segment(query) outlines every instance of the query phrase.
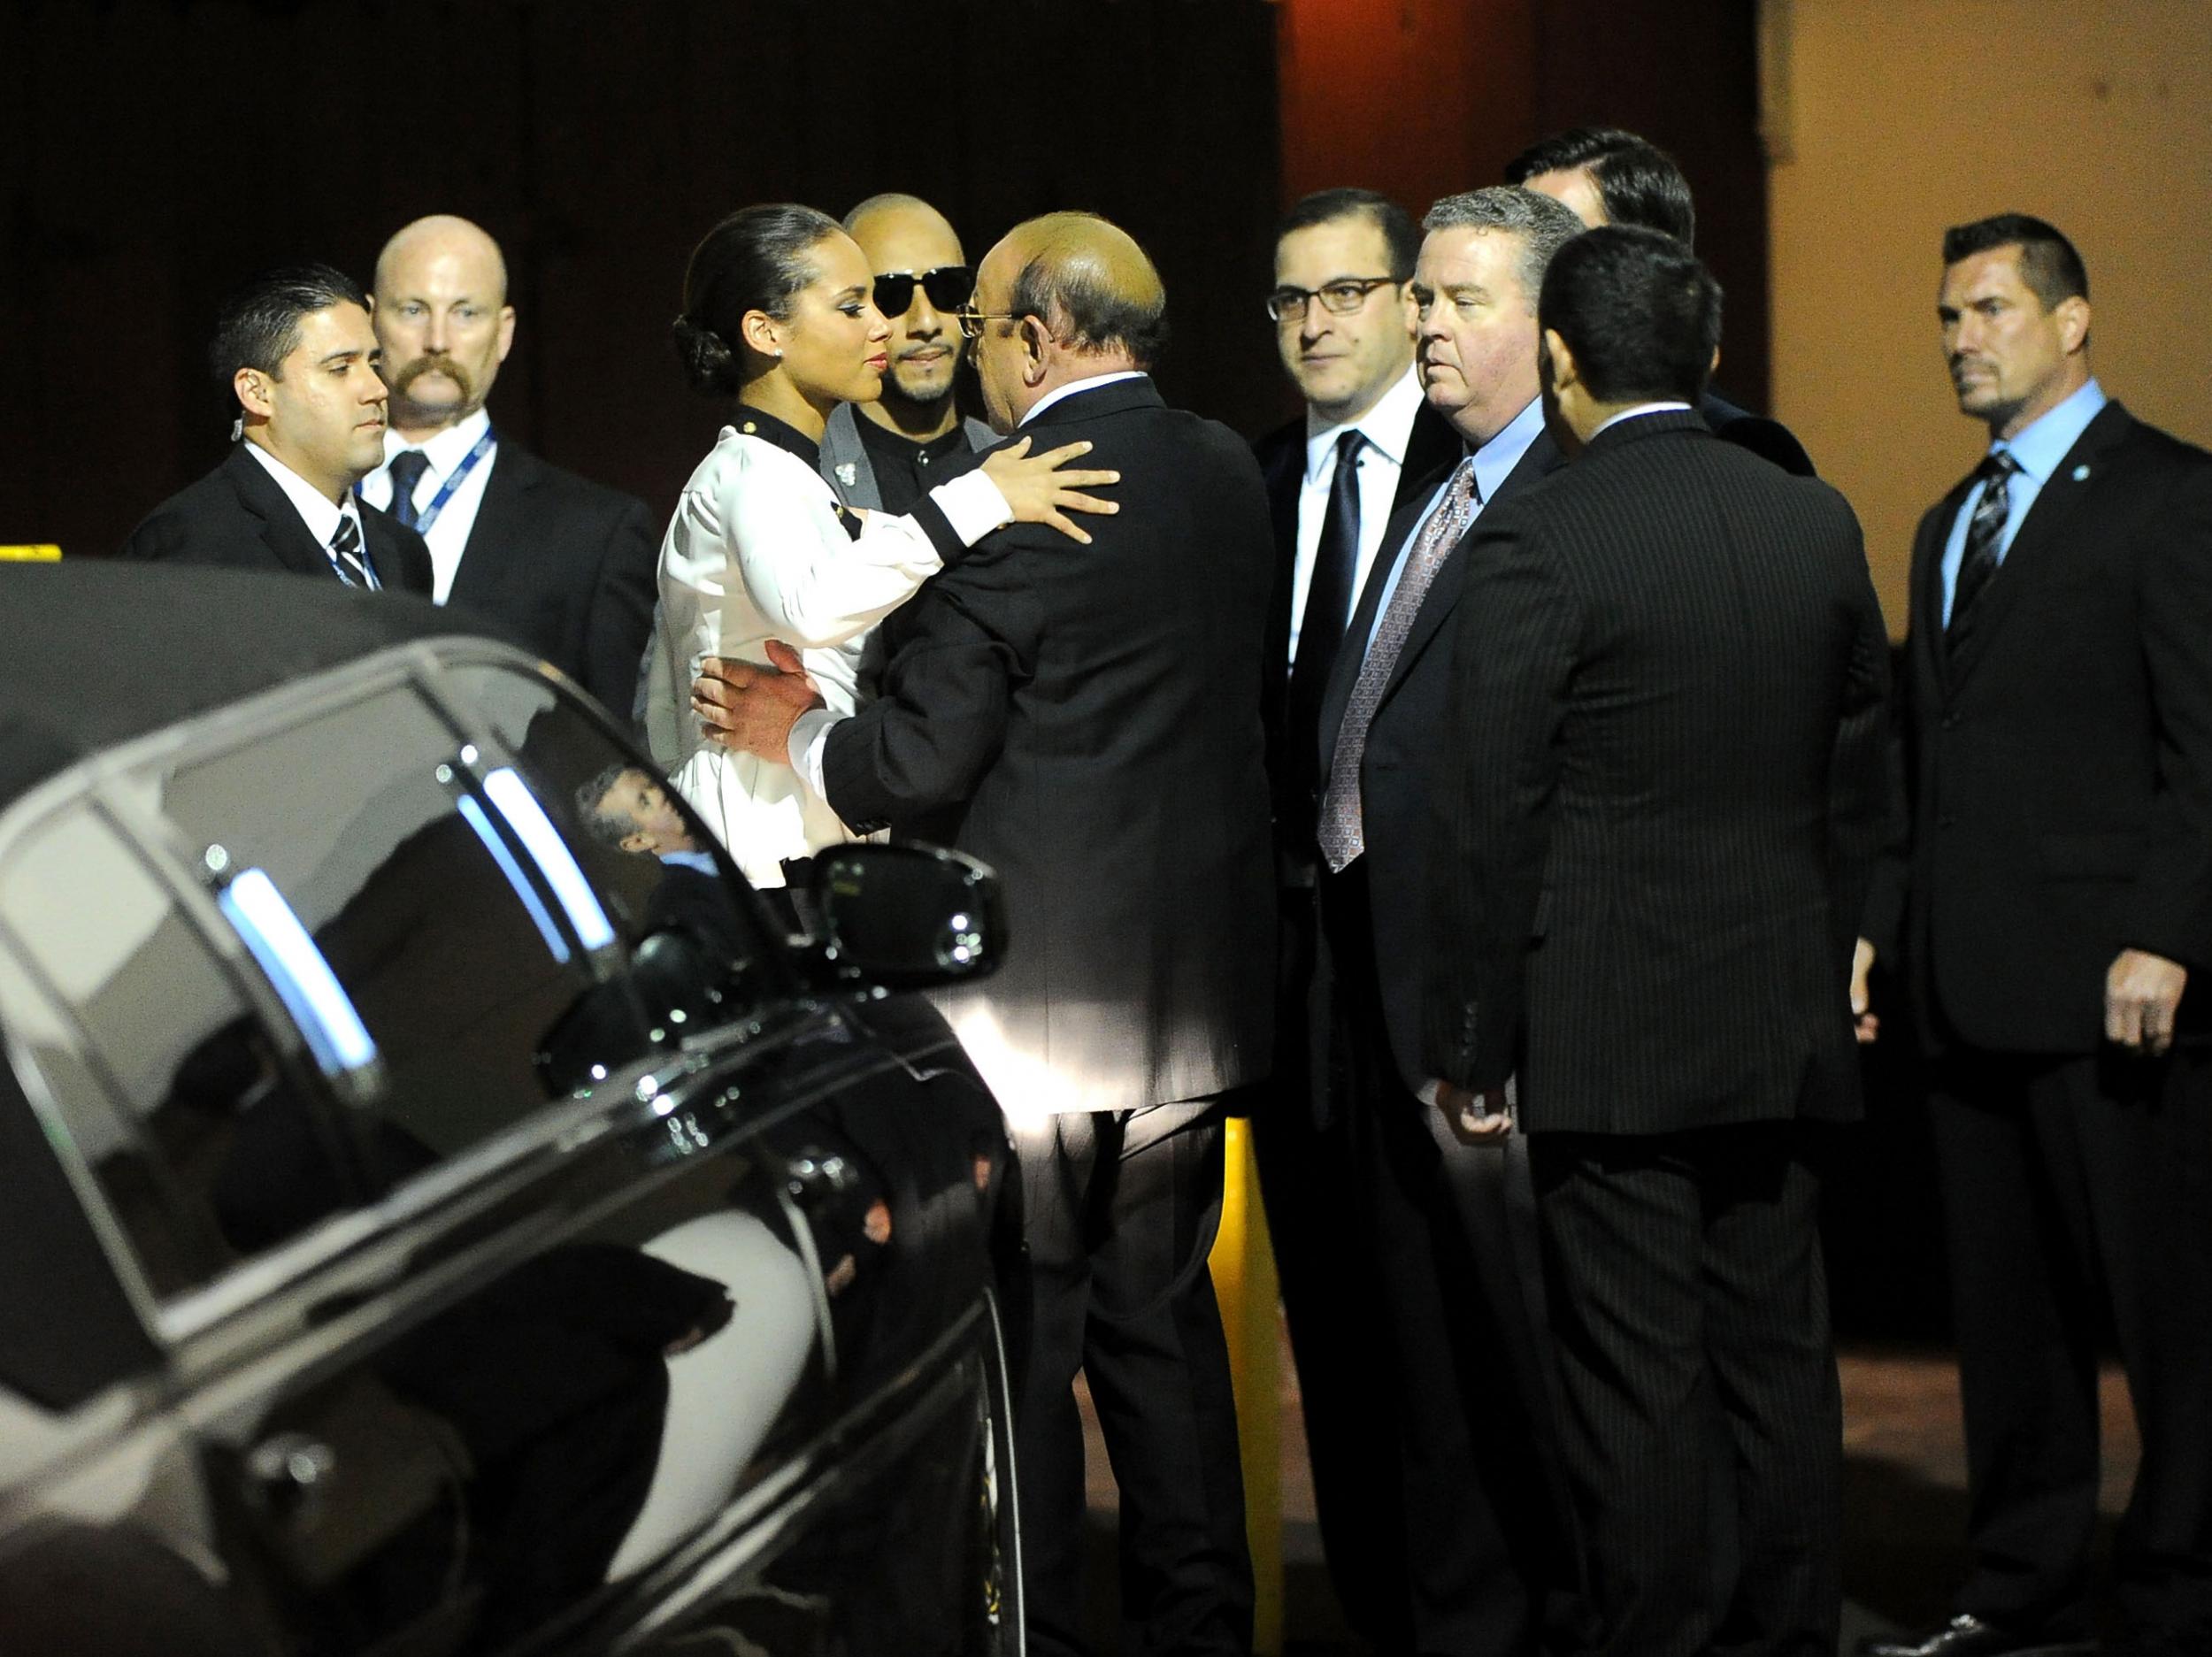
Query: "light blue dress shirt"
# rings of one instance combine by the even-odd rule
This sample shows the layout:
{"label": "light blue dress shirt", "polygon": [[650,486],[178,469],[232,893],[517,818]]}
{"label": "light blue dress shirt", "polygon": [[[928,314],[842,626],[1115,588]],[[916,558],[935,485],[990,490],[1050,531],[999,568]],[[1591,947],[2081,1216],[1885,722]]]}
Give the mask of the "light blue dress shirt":
{"label": "light blue dress shirt", "polygon": [[[1474,454],[1477,499],[1474,516],[1479,518],[1485,504],[1491,499],[1544,429],[1541,399],[1533,399],[1512,421]],[[1398,549],[1381,593],[1363,654],[1371,646],[1390,603],[1411,548],[1418,543],[1422,531],[1440,505],[1449,478],[1437,488],[1429,504]]]}
{"label": "light blue dress shirt", "polygon": [[[2093,378],[2013,438],[1992,443],[1990,453],[2009,452],[2019,470],[2008,479],[2007,519],[1999,539],[1998,556],[2001,568],[2022,521],[2046,483],[2108,399]],[[1940,565],[1943,622],[1947,628],[1969,525],[1987,483],[1977,480],[1964,499],[1950,529]]]}

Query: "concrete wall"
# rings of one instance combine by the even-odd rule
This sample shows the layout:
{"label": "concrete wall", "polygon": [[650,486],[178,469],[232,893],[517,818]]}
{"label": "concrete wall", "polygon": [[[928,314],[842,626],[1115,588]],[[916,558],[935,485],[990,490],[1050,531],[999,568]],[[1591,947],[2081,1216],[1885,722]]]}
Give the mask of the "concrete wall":
{"label": "concrete wall", "polygon": [[1909,538],[1920,512],[1971,466],[1986,441],[1982,428],[1958,415],[1942,365],[1933,307],[1943,227],[2001,211],[2025,211],[2052,220],[2077,242],[2090,271],[2094,366],[2106,389],[2149,421],[2212,447],[2212,0],[1767,0],[1765,111],[1770,149],[1773,406],[1858,510],[1892,632],[1904,631]]}

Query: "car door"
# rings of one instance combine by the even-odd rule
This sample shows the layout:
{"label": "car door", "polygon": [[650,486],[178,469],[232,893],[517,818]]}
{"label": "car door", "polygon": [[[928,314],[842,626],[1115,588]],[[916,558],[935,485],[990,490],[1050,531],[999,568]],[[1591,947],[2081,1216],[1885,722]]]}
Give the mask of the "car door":
{"label": "car door", "polygon": [[[473,742],[410,684],[389,674],[315,687],[134,771],[109,805],[169,871],[157,934],[195,936],[220,965],[150,960],[123,997],[109,978],[72,1002],[134,1124],[147,1197],[109,1182],[157,1308],[180,1411],[196,1439],[217,1534],[294,1649],[335,1652],[493,1651],[545,1638],[621,1597],[817,1425],[826,1320],[820,1277],[790,1226],[785,1169],[757,1148],[757,1126],[778,1114],[777,1078],[818,1017],[780,1009],[775,952],[717,869],[645,860],[618,893],[582,878],[564,802],[541,800],[503,753]],[[104,878],[59,844],[37,877],[59,902],[104,903]],[[178,1028],[157,1044],[139,1012],[165,1006]],[[204,1007],[213,978],[235,998]]]}

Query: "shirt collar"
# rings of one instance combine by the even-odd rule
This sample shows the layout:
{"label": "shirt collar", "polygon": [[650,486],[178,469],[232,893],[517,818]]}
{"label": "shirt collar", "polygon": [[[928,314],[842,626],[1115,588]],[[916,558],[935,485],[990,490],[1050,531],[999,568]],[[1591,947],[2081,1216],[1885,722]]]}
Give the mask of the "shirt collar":
{"label": "shirt collar", "polygon": [[1146,377],[1143,372],[1132,370],[1110,372],[1064,384],[1041,396],[1023,417],[1018,425],[1025,426],[1033,421],[1037,416],[1054,404],[1071,395],[1118,382]]}
{"label": "shirt collar", "polygon": [[2083,386],[2012,438],[1992,444],[1991,452],[2008,451],[2018,466],[2039,485],[2046,482],[2108,399],[2093,376]]}
{"label": "shirt collar", "polygon": [[1494,495],[1545,428],[1540,397],[1532,399],[1506,426],[1474,451],[1476,481],[1480,496],[1486,502]]}
{"label": "shirt collar", "polygon": [[350,490],[343,496],[343,505],[331,502],[267,450],[250,440],[241,440],[250,454],[259,463],[287,495],[318,544],[326,548],[331,545],[342,518],[354,518],[360,526]]}
{"label": "shirt collar", "polygon": [[1393,383],[1363,414],[1351,420],[1326,424],[1309,407],[1307,423],[1307,479],[1315,479],[1344,432],[1356,428],[1370,445],[1402,467],[1413,425],[1424,400],[1416,369],[1409,368],[1405,375]]}
{"label": "shirt collar", "polygon": [[1592,431],[1589,441],[1609,427],[1632,418],[1663,412],[1690,411],[1692,404],[1679,400],[1661,400],[1635,405],[1609,417]]}
{"label": "shirt collar", "polygon": [[819,470],[819,444],[783,420],[755,407],[742,406],[738,410],[735,426],[724,428],[723,435],[737,434],[752,437],[786,450],[803,461],[811,470]]}
{"label": "shirt collar", "polygon": [[464,418],[419,443],[410,442],[388,426],[384,438],[386,465],[399,453],[417,449],[426,457],[429,472],[442,481],[458,467],[490,426],[488,410],[480,408]]}

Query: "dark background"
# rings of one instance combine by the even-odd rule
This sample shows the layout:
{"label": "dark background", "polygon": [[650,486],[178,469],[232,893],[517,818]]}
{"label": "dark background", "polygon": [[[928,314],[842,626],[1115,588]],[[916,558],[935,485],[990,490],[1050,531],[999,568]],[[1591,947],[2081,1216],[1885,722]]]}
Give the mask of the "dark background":
{"label": "dark background", "polygon": [[1584,121],[1631,125],[1675,150],[1698,190],[1703,250],[1729,291],[1725,383],[1755,405],[1766,395],[1766,226],[1750,0],[0,0],[0,542],[58,541],[70,556],[111,551],[147,510],[220,459],[230,416],[201,364],[215,304],[240,278],[295,257],[323,257],[367,279],[383,239],[419,213],[454,211],[480,221],[506,249],[518,338],[491,403],[500,426],[545,456],[667,508],[722,418],[685,392],[666,339],[688,248],[722,214],[753,201],[795,198],[840,214],[867,193],[903,188],[937,203],[962,229],[972,260],[1020,218],[1071,205],[1102,211],[1133,231],[1162,267],[1175,337],[1160,375],[1169,396],[1253,434],[1294,411],[1258,301],[1269,282],[1272,222],[1283,201],[1328,184],[1369,183],[1421,211],[1436,195],[1494,181],[1509,157],[1541,133]]}

